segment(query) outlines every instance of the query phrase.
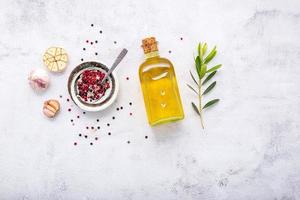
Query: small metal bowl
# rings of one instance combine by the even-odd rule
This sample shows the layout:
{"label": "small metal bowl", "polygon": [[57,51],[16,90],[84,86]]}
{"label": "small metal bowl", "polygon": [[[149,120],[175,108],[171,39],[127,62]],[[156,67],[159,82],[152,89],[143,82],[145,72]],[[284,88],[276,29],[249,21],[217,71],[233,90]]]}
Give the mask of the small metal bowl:
{"label": "small metal bowl", "polygon": [[86,102],[81,99],[78,95],[77,82],[80,76],[84,71],[89,69],[93,70],[94,69],[99,70],[104,73],[107,73],[109,69],[103,64],[98,62],[90,61],[91,62],[86,62],[82,63],[73,69],[69,77],[68,82],[68,91],[73,101],[77,106],[86,111],[92,111],[90,112],[100,111],[105,109],[111,105],[116,99],[119,88],[118,81],[117,81],[115,73],[113,72],[107,79],[111,87],[107,89],[104,96],[101,97],[98,101],[94,102]]}

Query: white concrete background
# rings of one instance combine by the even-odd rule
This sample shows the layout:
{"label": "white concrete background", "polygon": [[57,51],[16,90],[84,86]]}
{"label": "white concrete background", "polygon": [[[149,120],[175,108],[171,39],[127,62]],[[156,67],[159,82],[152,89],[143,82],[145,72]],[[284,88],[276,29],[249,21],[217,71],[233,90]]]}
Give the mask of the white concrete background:
{"label": "white concrete background", "polygon": [[[0,199],[171,199],[222,199],[239,200],[243,199],[284,200],[300,199],[300,78],[300,1],[294,0],[287,1],[273,0],[255,1],[211,0],[193,1],[128,1],[106,1],[102,0],[84,1],[42,1],[38,0],[22,1],[10,1],[0,0],[0,89],[1,93],[0,104]],[[186,116],[181,122],[150,128],[147,123],[137,73],[139,64],[144,60],[140,46],[142,37],[157,36],[161,55],[169,58],[175,67]],[[123,47],[127,47],[130,52],[117,71],[121,86],[119,97],[113,107],[102,113],[82,115],[80,121],[74,117],[82,112],[66,100],[67,93],[66,86],[68,74],[81,60],[97,60],[109,65]],[[190,106],[191,100],[197,100],[185,84],[191,82],[188,71],[193,68],[193,53],[199,41],[207,41],[210,46],[217,45],[219,53],[213,62],[224,64],[216,77],[217,86],[208,98],[219,97],[221,101],[217,106],[205,112],[205,131],[201,130],[199,120]],[[51,86],[44,94],[35,94],[27,84],[27,75],[32,68],[43,68],[42,55],[46,48],[54,45],[64,47],[70,56],[69,68],[61,75],[51,74]],[[43,101],[49,98],[57,98],[61,94],[65,97],[61,100],[62,110],[54,121],[46,119],[41,112]],[[98,135],[100,140],[92,146],[88,145],[92,139],[79,138],[78,134],[87,125],[94,124],[99,116],[102,130],[96,133],[84,132],[90,136]],[[92,46],[84,44],[86,39],[97,39],[100,43]],[[117,113],[114,108],[122,105],[125,109]],[[111,128],[105,128],[105,122],[111,122]],[[68,121],[75,118],[75,127]],[[129,101],[135,104],[131,107],[127,106]],[[113,135],[107,136],[106,131],[111,131]],[[73,112],[66,112],[70,106]],[[83,47],[87,48],[86,52],[81,51]],[[98,56],[93,55],[95,51],[99,52]],[[129,81],[124,80],[126,76],[130,77]],[[130,118],[128,112],[134,112]],[[113,122],[111,116],[117,116]],[[78,142],[76,148],[72,142]],[[103,30],[102,36],[98,31]]]}

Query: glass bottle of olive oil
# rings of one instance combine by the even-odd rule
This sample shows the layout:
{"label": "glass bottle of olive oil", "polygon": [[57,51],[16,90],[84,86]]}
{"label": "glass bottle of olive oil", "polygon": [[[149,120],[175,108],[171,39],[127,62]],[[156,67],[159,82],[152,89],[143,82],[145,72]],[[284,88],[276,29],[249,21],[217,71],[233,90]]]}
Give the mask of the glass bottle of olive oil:
{"label": "glass bottle of olive oil", "polygon": [[142,44],[146,59],[139,67],[139,75],[148,119],[150,125],[155,125],[168,122],[179,120],[184,118],[184,113],[179,92],[176,78],[174,68],[172,64],[168,59],[160,57],[158,52],[157,43],[154,37],[143,39]]}

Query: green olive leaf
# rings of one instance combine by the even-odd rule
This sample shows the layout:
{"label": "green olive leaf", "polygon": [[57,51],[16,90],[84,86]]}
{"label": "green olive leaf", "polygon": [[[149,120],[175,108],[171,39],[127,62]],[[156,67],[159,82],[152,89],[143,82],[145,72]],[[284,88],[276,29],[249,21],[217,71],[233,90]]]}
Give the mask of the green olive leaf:
{"label": "green olive leaf", "polygon": [[203,95],[207,94],[209,92],[215,87],[216,83],[216,81],[215,81],[209,85],[205,90],[203,93]]}
{"label": "green olive leaf", "polygon": [[200,77],[201,65],[199,56],[197,56],[195,60],[196,68],[198,76]]}
{"label": "green olive leaf", "polygon": [[206,74],[207,73],[213,72],[219,69],[220,67],[221,69],[222,64],[218,64],[220,65],[217,65],[208,70],[207,70]]}
{"label": "green olive leaf", "polygon": [[203,64],[200,69],[200,79],[201,79],[205,76],[206,72],[207,66],[206,64]]}
{"label": "green olive leaf", "polygon": [[207,64],[214,58],[217,52],[216,49],[216,45],[204,60],[204,63]]}
{"label": "green olive leaf", "polygon": [[198,93],[191,85],[187,84],[188,87],[198,95]]}
{"label": "green olive leaf", "polygon": [[204,43],[203,47],[202,48],[202,56],[204,56],[207,50],[207,43]]}
{"label": "green olive leaf", "polygon": [[204,109],[208,107],[213,105],[219,101],[219,99],[215,99],[213,100],[212,100],[205,104],[203,108]]}
{"label": "green olive leaf", "polygon": [[202,53],[201,42],[199,42],[198,47],[198,55],[201,61],[202,61]]}
{"label": "green olive leaf", "polygon": [[198,83],[195,78],[191,71],[192,70],[189,71],[193,81],[194,81],[197,86],[198,84]]}
{"label": "green olive leaf", "polygon": [[203,85],[211,79],[217,72],[218,71],[213,71],[215,72],[210,73],[205,79],[202,84]]}
{"label": "green olive leaf", "polygon": [[200,113],[196,105],[192,102],[193,103],[191,103],[193,108],[196,113],[200,116]]}

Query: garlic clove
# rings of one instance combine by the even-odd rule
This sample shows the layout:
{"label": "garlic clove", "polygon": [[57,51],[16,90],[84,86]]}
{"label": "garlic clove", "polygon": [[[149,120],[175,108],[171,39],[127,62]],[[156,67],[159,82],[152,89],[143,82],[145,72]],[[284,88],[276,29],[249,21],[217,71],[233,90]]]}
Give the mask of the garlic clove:
{"label": "garlic clove", "polygon": [[49,100],[48,100],[44,102],[43,111],[43,112],[47,117],[52,118],[57,114],[60,109],[60,105],[58,101],[53,99]]}
{"label": "garlic clove", "polygon": [[60,105],[59,105],[58,101],[54,100],[51,100],[48,102],[50,106],[51,106],[56,110],[58,111],[60,109]]}
{"label": "garlic clove", "polygon": [[50,105],[46,105],[45,104],[44,109],[46,109],[54,113],[56,112],[56,109],[50,106]]}
{"label": "garlic clove", "polygon": [[44,107],[43,112],[47,117],[52,118],[55,116],[55,112],[53,112],[49,110],[46,108],[45,109]]}

